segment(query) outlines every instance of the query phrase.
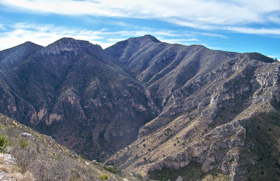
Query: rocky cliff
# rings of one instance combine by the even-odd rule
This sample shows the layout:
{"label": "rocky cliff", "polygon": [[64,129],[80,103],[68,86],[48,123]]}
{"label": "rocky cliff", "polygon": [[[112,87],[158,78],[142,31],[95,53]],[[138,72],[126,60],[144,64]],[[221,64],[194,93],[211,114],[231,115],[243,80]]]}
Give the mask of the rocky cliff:
{"label": "rocky cliff", "polygon": [[[279,179],[279,125],[280,98],[279,89],[279,63],[270,58],[257,53],[240,53],[212,50],[200,45],[186,46],[161,42],[154,37],[147,35],[142,37],[127,39],[103,50],[100,46],[69,38],[64,38],[46,47],[39,47],[32,44],[34,52],[26,58],[19,59],[11,68],[2,68],[0,77],[1,105],[1,112],[25,124],[51,136],[60,143],[91,159],[106,160],[106,164],[114,165],[135,172],[152,179],[213,179],[252,180]],[[1,51],[0,58],[4,57],[6,51]],[[18,52],[14,47],[8,52]]]}

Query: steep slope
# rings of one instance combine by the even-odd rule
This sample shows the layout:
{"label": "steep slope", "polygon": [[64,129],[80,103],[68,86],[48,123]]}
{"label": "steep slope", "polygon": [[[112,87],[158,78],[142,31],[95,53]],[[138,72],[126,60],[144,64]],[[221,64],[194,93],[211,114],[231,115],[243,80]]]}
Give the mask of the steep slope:
{"label": "steep slope", "polygon": [[[121,66],[129,73],[147,86],[153,96],[157,96],[158,103],[162,109],[159,115],[140,129],[138,139],[128,147],[120,151],[110,158],[106,163],[116,165],[152,178],[175,180],[180,174],[185,179],[211,178],[218,172],[222,178],[230,178],[234,180],[244,180],[248,179],[261,180],[272,178],[279,179],[279,145],[278,141],[272,147],[271,142],[279,139],[277,132],[280,128],[273,126],[278,120],[279,109],[272,106],[271,102],[279,103],[279,63],[267,57],[257,53],[251,53],[243,54],[210,50],[201,46],[192,46],[172,45],[156,41],[151,41],[142,44],[138,42],[143,38],[132,38],[120,44],[127,45],[122,47],[117,44],[105,50],[113,55],[117,55],[112,52],[119,52],[114,61]],[[129,43],[136,41],[139,46],[134,49],[133,54],[127,54]],[[266,126],[271,127],[269,133]],[[263,156],[269,153],[269,157]],[[256,132],[256,127],[260,128]]]}
{"label": "steep slope", "polygon": [[153,118],[156,114],[157,110],[149,93],[142,85],[132,79],[118,67],[110,61],[110,57],[106,55],[101,47],[97,45],[93,45],[85,41],[80,41],[69,38],[64,38],[42,49],[28,58],[18,66],[2,75],[2,105],[4,106],[1,112],[25,124],[51,136],[60,143],[88,157],[102,160],[121,148],[128,145],[137,138],[139,128]]}
{"label": "steep slope", "polygon": [[116,181],[123,180],[139,180],[139,179],[123,171],[113,167],[107,167],[95,161],[89,161],[55,142],[51,137],[41,134],[11,119],[0,114],[0,160],[0,179],[3,180],[49,180],[97,180],[95,181],[108,180]]}

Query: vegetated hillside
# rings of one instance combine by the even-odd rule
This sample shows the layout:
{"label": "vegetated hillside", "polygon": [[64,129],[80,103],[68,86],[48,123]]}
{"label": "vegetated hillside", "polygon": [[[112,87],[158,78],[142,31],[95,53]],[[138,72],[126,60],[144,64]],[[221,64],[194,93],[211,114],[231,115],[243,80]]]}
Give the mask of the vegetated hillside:
{"label": "vegetated hillside", "polygon": [[60,145],[50,137],[36,132],[30,128],[23,125],[1,114],[0,115],[0,179],[3,180],[64,180],[113,180],[117,181],[122,180],[139,180],[138,178],[133,176],[133,174],[128,174],[114,167],[107,167],[95,161],[89,161],[83,157],[69,150],[65,147]]}
{"label": "vegetated hillside", "polygon": [[164,43],[149,35],[133,38],[118,43],[104,50],[99,46],[69,38],[64,38],[39,50],[27,58],[20,59],[16,65],[1,71],[0,82],[0,112],[51,136],[60,143],[91,159],[106,160],[106,164],[112,164],[152,179],[181,179],[185,180],[194,179],[212,180],[216,179],[229,180],[275,180],[279,179],[279,107],[279,63],[270,58],[257,53],[237,53],[212,50],[200,45],[187,46]]}
{"label": "vegetated hillside", "polygon": [[159,115],[140,129],[138,139],[126,148],[121,150],[109,159],[106,163],[116,165],[155,179],[169,179],[174,180],[179,176],[186,180],[191,179],[213,179],[217,177],[221,179],[244,180],[280,180],[279,139],[279,103],[280,99],[279,88],[279,63],[268,57],[255,53],[247,53],[243,54],[210,50],[202,46],[191,46],[173,45],[154,41],[150,36],[146,36],[143,44],[138,42],[143,38],[133,38],[109,47],[106,51],[115,56],[115,62],[147,87],[153,97],[156,97],[162,109]]}

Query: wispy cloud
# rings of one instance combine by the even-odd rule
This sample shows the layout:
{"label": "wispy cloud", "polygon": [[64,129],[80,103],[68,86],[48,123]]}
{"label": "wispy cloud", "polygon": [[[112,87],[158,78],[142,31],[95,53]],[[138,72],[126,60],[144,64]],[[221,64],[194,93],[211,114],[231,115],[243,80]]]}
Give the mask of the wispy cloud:
{"label": "wispy cloud", "polygon": [[268,55],[266,56],[270,57],[274,59],[278,59],[276,60],[280,61],[280,55]]}
{"label": "wispy cloud", "polygon": [[276,29],[272,28],[274,29],[260,28],[256,28],[240,27],[226,27],[225,29],[236,32],[250,34],[264,34],[262,35],[266,34],[275,35],[280,35],[280,29]]}
{"label": "wispy cloud", "polygon": [[3,30],[4,29],[4,25],[0,24],[0,30]]}
{"label": "wispy cloud", "polygon": [[[190,43],[200,41],[194,37],[195,35],[192,37],[182,35],[182,33],[168,30],[163,30],[159,31],[155,29],[142,28],[138,30],[124,31],[110,31],[106,29],[102,29],[94,31],[91,30],[51,25],[47,24],[38,24],[22,23],[18,23],[13,25],[2,25],[3,29],[0,35],[0,50],[12,47],[27,41],[31,41],[38,44],[45,46],[63,37],[72,37],[76,39],[87,40],[94,44],[98,44],[105,48],[112,45],[117,42],[130,37],[141,36],[148,34],[152,34],[161,40],[171,43],[192,44]],[[187,38],[181,38],[183,37],[189,37]]]}
{"label": "wispy cloud", "polygon": [[227,37],[221,34],[213,33],[202,33],[204,32],[197,33],[197,32],[194,34],[199,34],[200,35],[214,37],[223,38],[227,38]]}
{"label": "wispy cloud", "polygon": [[[237,27],[249,25],[255,23],[264,25],[268,23],[280,23],[280,0],[245,0],[229,0],[225,1],[215,0],[207,1],[209,0],[174,0],[170,1],[166,0],[143,0],[139,1],[123,0],[114,1],[110,0],[82,0],[84,1],[71,0],[0,0],[0,3],[5,6],[10,8],[35,13],[49,13],[75,16],[82,15],[88,15],[114,17],[127,17],[153,19],[157,19],[183,26],[202,29],[222,29],[232,31],[236,31],[237,28],[227,28],[228,26]],[[273,34],[279,30],[273,30],[271,31],[261,31],[269,34]],[[259,32],[259,30],[255,31],[246,31],[252,33]]]}
{"label": "wispy cloud", "polygon": [[52,25],[37,24],[33,24],[17,23],[18,24],[7,26],[8,31],[1,32],[0,37],[0,49],[5,49],[25,42],[26,41],[31,41],[38,44],[45,46],[63,37],[72,37],[77,39],[88,40],[95,44],[99,44],[105,47],[110,46],[112,43],[103,40],[104,36],[102,34],[104,30],[96,31],[92,31],[81,29],[82,30],[76,29],[71,29],[64,27],[56,27]]}
{"label": "wispy cloud", "polygon": [[190,39],[185,39],[181,38],[183,39],[177,38],[178,39],[170,38],[163,38],[159,37],[160,40],[164,42],[173,43],[178,43],[186,45],[194,44],[200,41],[200,40],[194,38]]}

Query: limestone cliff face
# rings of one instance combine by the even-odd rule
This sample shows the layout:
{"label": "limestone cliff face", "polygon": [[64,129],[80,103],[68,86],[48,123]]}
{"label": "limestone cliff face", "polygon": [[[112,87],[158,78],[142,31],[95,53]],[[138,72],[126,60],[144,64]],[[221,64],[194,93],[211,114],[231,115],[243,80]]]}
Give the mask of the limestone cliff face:
{"label": "limestone cliff face", "polygon": [[[27,58],[19,59],[13,68],[6,68],[1,71],[0,84],[1,98],[1,112],[42,132],[50,135],[60,143],[90,158],[105,160],[107,164],[112,164],[154,179],[168,178],[174,180],[180,175],[179,179],[191,179],[216,178],[217,175],[234,180],[264,180],[271,177],[280,178],[278,172],[280,163],[279,154],[280,121],[279,64],[272,59],[257,53],[239,53],[211,50],[199,45],[186,46],[164,43],[149,35],[133,38],[118,43],[104,50],[100,46],[84,41],[80,41],[69,38],[64,38],[35,52]],[[3,52],[0,52],[0,64],[2,60]],[[190,175],[185,173],[195,173]]]}

